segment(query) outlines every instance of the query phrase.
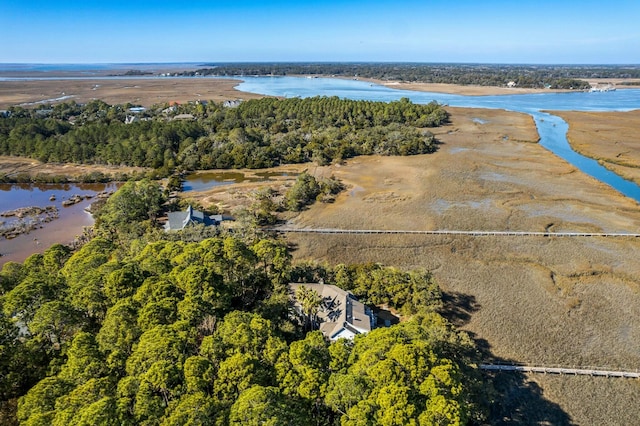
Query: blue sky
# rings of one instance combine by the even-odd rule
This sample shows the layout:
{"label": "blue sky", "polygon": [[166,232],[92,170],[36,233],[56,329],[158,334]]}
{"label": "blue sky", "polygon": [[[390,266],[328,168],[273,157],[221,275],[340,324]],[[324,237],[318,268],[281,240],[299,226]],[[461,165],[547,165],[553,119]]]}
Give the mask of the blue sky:
{"label": "blue sky", "polygon": [[35,63],[196,62],[277,61],[380,61],[505,63],[640,64],[640,1],[499,0],[347,1],[260,1],[142,0],[116,1],[0,0],[0,63],[28,62]]}

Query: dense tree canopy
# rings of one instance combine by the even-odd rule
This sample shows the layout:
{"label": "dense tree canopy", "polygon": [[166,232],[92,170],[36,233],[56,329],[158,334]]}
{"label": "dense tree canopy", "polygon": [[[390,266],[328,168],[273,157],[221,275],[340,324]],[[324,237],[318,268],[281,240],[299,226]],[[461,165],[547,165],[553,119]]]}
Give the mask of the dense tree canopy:
{"label": "dense tree canopy", "polygon": [[[289,254],[281,242],[266,237],[248,242],[230,234],[195,242],[153,240],[142,246],[96,237],[74,254],[58,245],[28,259],[24,265],[8,262],[0,273],[1,295],[0,390],[3,401],[18,396],[17,419],[24,425],[122,424],[126,425],[217,424],[463,424],[483,413],[476,403],[478,380],[473,343],[434,311],[441,297],[428,272],[404,272],[378,265],[339,265],[333,268],[303,264],[292,267]],[[361,296],[364,302],[394,306],[413,317],[400,324],[359,336],[352,342],[344,340],[329,343],[319,331],[306,332],[290,315],[285,283],[320,275]]]}
{"label": "dense tree canopy", "polygon": [[18,107],[11,108],[7,117],[0,117],[0,154],[31,157],[47,162],[72,162],[150,167],[168,172],[177,167],[187,170],[222,168],[263,168],[283,164],[316,161],[322,164],[359,155],[409,155],[434,152],[436,146],[434,136],[425,129],[441,125],[448,120],[448,113],[436,102],[425,105],[412,104],[407,98],[391,103],[346,100],[335,97],[316,97],[305,99],[282,99],[266,98],[244,102],[232,108],[217,103],[180,105],[166,108],[158,106],[136,115],[137,120],[125,124],[125,117],[134,115],[123,105],[112,106],[96,100],[82,106],[72,102],[30,110]]}
{"label": "dense tree canopy", "polygon": [[250,75],[314,75],[337,76],[352,78],[373,78],[383,80],[489,86],[505,86],[512,81],[519,87],[536,88],[570,89],[579,90],[591,87],[584,79],[599,78],[640,78],[640,68],[636,66],[550,65],[477,64],[417,63],[242,63],[222,63],[215,66],[182,73],[182,75],[206,75],[227,76]]}

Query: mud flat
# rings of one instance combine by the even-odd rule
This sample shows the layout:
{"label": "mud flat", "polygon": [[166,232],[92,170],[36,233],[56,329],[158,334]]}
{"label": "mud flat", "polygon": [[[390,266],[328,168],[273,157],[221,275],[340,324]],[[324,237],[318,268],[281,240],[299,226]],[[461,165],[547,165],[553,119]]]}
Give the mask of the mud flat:
{"label": "mud flat", "polygon": [[[635,239],[515,237],[484,237],[325,235],[289,235],[296,259],[315,259],[332,263],[375,262],[409,268],[429,268],[454,303],[448,315],[474,336],[487,358],[547,365],[606,366],[634,370],[640,362],[640,242]],[[436,130],[443,143],[436,154],[411,157],[358,157],[328,171],[348,184],[350,188],[329,205],[318,204],[291,220],[296,226],[372,229],[526,230],[636,232],[640,229],[640,209],[638,204],[581,172],[538,145],[534,124],[530,116],[502,111],[451,108],[452,125]],[[532,376],[518,378],[502,390],[501,399],[509,408],[498,415],[529,424],[630,424],[640,417],[640,408],[635,402],[640,396],[640,383],[619,379]]]}
{"label": "mud flat", "polygon": [[640,141],[638,137],[638,129],[640,129],[640,110],[625,112],[585,112],[563,111],[552,113],[561,117],[569,124],[568,139],[573,149],[583,155],[597,160],[604,166],[625,178],[640,184]]}

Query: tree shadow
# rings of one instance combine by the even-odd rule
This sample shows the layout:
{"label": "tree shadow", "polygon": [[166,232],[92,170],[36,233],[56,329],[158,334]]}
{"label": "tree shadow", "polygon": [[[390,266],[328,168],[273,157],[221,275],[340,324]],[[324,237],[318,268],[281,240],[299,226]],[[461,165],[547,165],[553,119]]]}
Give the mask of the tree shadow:
{"label": "tree shadow", "polygon": [[[513,371],[490,371],[482,370],[483,389],[484,393],[481,397],[488,408],[488,424],[495,425],[554,425],[567,426],[574,425],[569,414],[562,410],[560,406],[544,397],[542,388],[534,381],[521,372]],[[473,314],[481,309],[481,305],[477,302],[475,296],[456,292],[443,292],[443,306],[441,314],[458,327],[464,326],[470,322]],[[475,343],[480,364],[519,364],[516,360],[507,359],[496,356],[492,353],[490,343],[486,340],[467,330],[467,333]]]}
{"label": "tree shadow", "polygon": [[568,426],[575,425],[570,416],[557,404],[546,399],[543,394],[543,389],[535,382],[529,379],[523,374],[519,372],[503,371],[490,372],[484,371],[485,380],[490,380],[495,396],[489,410],[489,423],[493,425],[557,425]]}
{"label": "tree shadow", "polygon": [[442,297],[443,307],[440,312],[445,318],[458,327],[465,325],[470,321],[472,314],[482,308],[476,300],[475,296],[456,292],[443,292]]}

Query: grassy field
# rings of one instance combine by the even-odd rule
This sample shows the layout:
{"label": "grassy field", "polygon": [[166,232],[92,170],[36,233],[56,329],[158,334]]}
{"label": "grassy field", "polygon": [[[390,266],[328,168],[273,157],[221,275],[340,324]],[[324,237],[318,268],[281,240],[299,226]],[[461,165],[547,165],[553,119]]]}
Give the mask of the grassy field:
{"label": "grassy field", "polygon": [[[633,370],[640,362],[640,272],[639,241],[632,239],[513,237],[482,237],[327,235],[290,235],[297,259],[316,259],[330,263],[375,262],[409,268],[431,269],[452,302],[449,316],[475,337],[488,359],[546,364],[613,367]],[[362,157],[318,172],[335,174],[350,186],[333,204],[315,206],[291,220],[296,226],[345,228],[576,231],[636,232],[640,227],[639,205],[583,174],[533,142],[538,138],[529,116],[495,111],[452,109],[452,125],[442,129],[439,138],[444,142],[437,154],[412,157]],[[635,402],[640,395],[640,383],[618,379],[532,376],[506,379],[501,377],[503,406],[497,416],[529,424],[629,424],[640,416],[640,409]]]}
{"label": "grassy field", "polygon": [[552,112],[568,122],[569,126],[568,138],[573,149],[586,156],[596,159],[603,165],[621,176],[640,184],[640,141],[638,137],[638,130],[640,126],[640,110],[625,112],[576,112],[572,111]]}
{"label": "grassy field", "polygon": [[220,102],[226,100],[260,98],[264,96],[238,91],[234,88],[240,81],[231,79],[191,78],[178,79],[174,78],[134,79],[119,78],[110,80],[100,79],[65,80],[0,81],[0,110],[13,105],[22,105],[31,106],[35,103],[66,97],[67,102],[73,100],[79,103],[85,103],[95,99],[99,99],[110,104],[123,104],[128,102],[148,107],[152,105],[173,102],[185,103],[189,101],[203,100]]}
{"label": "grassy field", "polygon": [[94,173],[102,173],[108,176],[113,176],[124,173],[129,175],[142,173],[152,170],[140,167],[93,165],[61,163],[43,163],[35,159],[18,157],[0,156],[0,176],[14,177],[18,175],[33,176],[50,176],[48,177],[63,176],[72,179],[76,179]]}

